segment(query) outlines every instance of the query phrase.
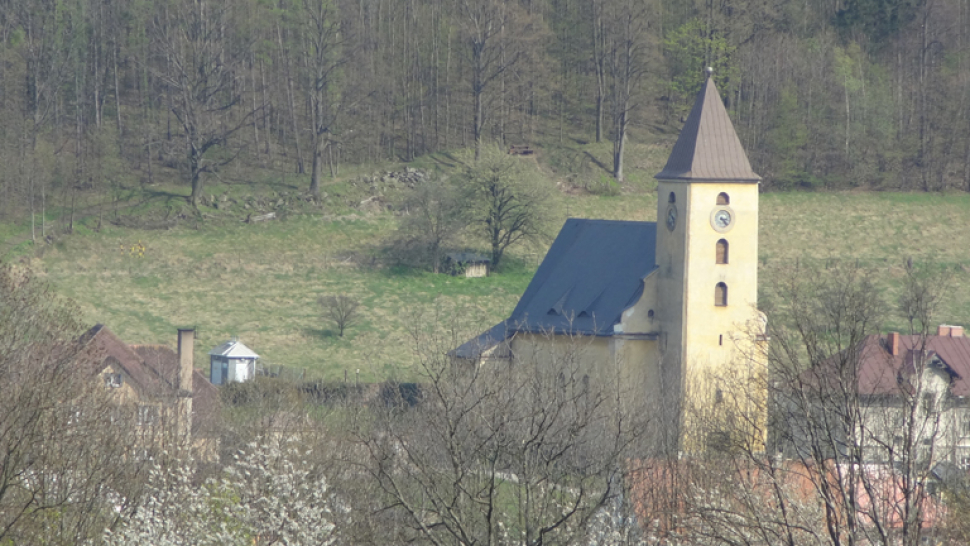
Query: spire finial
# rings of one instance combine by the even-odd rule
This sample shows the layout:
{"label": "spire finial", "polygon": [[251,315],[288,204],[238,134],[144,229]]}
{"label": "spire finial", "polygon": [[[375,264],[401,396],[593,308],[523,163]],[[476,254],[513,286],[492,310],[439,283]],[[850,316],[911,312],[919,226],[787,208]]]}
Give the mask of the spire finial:
{"label": "spire finial", "polygon": [[713,68],[709,66],[707,67],[706,67],[704,71],[705,71],[707,77],[709,78],[712,76],[713,72]]}

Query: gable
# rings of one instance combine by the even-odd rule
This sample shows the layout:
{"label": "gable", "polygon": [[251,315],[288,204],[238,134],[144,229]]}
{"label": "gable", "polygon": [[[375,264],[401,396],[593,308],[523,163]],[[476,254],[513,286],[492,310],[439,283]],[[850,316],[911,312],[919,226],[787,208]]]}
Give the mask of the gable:
{"label": "gable", "polygon": [[619,321],[622,312],[637,301],[643,289],[643,278],[655,268],[656,222],[645,222],[569,219],[564,225],[522,297],[506,323],[510,330],[540,333],[567,333],[610,336],[614,324]]}

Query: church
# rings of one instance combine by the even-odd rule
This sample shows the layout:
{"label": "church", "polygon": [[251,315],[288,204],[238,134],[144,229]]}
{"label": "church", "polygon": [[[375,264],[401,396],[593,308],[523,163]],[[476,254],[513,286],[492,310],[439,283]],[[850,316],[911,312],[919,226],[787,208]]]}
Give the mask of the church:
{"label": "church", "polygon": [[705,427],[702,435],[690,431],[701,429],[692,420],[701,414],[712,415],[718,405],[743,399],[763,412],[758,395],[733,396],[729,389],[744,389],[763,373],[766,317],[757,309],[759,177],[753,170],[712,79],[707,77],[663,170],[655,176],[658,182],[657,222],[567,219],[511,316],[453,351],[451,356],[483,363],[537,354],[564,340],[583,340],[584,357],[592,377],[603,368],[617,369],[622,383],[630,388],[627,402],[659,415],[667,451],[682,453],[707,449],[717,442],[717,428]]}

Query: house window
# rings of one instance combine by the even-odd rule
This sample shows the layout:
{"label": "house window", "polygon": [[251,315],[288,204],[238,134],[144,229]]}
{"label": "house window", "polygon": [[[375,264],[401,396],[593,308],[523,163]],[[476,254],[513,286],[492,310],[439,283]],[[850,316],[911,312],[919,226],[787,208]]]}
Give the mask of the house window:
{"label": "house window", "polygon": [[718,194],[716,202],[717,205],[730,205],[730,199],[727,193],[722,192]]}
{"label": "house window", "polygon": [[728,296],[728,288],[724,282],[718,282],[715,288],[715,306],[727,306]]}
{"label": "house window", "polygon": [[959,459],[959,466],[962,470],[966,471],[970,471],[970,456],[961,456]]}
{"label": "house window", "polygon": [[676,201],[675,193],[674,192],[670,192],[668,198],[668,203],[675,203]]}
{"label": "house window", "polygon": [[966,437],[970,437],[970,413],[965,413],[963,416],[961,431],[962,432],[962,436]]}
{"label": "house window", "polygon": [[82,414],[82,409],[78,406],[71,406],[68,411],[67,420],[67,425],[76,425],[81,422]]}
{"label": "house window", "polygon": [[728,242],[724,239],[719,239],[716,244],[716,264],[728,264],[729,254],[728,256],[729,247]]}
{"label": "house window", "polygon": [[655,314],[653,309],[649,309],[647,315],[649,317],[647,318],[652,320],[653,319]]}
{"label": "house window", "polygon": [[106,387],[115,388],[120,388],[123,384],[123,377],[121,373],[105,373],[104,378]]}
{"label": "house window", "polygon": [[158,420],[158,407],[149,405],[143,405],[138,407],[137,418],[137,424],[140,426],[147,426],[156,424]]}

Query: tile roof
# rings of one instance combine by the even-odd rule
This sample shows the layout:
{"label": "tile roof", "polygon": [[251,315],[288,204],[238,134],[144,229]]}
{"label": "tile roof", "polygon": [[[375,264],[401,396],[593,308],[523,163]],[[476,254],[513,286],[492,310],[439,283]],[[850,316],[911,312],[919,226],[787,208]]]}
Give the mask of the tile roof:
{"label": "tile roof", "polygon": [[[178,353],[170,347],[162,345],[127,345],[105,326],[98,324],[81,337],[81,343],[93,349],[111,364],[119,367],[128,376],[126,380],[134,382],[139,392],[154,398],[175,398],[177,394],[176,388],[179,365]],[[193,431],[204,427],[218,412],[220,405],[218,389],[197,369],[193,371]],[[102,368],[99,364],[92,367],[94,373],[100,372]]]}
{"label": "tile roof", "polygon": [[510,317],[451,352],[454,357],[475,358],[517,332],[599,335],[613,335],[613,325],[619,321],[622,312],[638,300],[643,290],[643,278],[655,269],[656,222],[642,222],[578,219],[568,218]]}
{"label": "tile roof", "polygon": [[[121,369],[127,376],[126,380],[133,382],[138,389],[146,393],[150,393],[154,396],[162,396],[175,395],[172,387],[153,369],[145,365],[144,359],[131,347],[126,344],[107,328],[99,324],[92,328],[82,338],[86,345],[95,349],[106,359],[108,363]],[[101,367],[97,366],[93,373],[101,372]]]}
{"label": "tile roof", "polygon": [[700,92],[664,168],[655,178],[663,180],[750,182],[758,182],[762,178],[751,170],[750,163],[732,124],[712,78],[708,78]]}
{"label": "tile roof", "polygon": [[899,394],[901,385],[907,384],[904,380],[915,373],[914,363],[915,355],[922,351],[926,351],[924,359],[928,362],[937,355],[944,363],[952,379],[949,392],[954,396],[970,396],[970,338],[959,336],[954,337],[937,335],[920,336],[916,335],[899,335],[899,340],[897,354],[892,356],[887,335],[874,334],[865,337],[856,348],[857,354],[857,374],[859,395],[892,395]]}

